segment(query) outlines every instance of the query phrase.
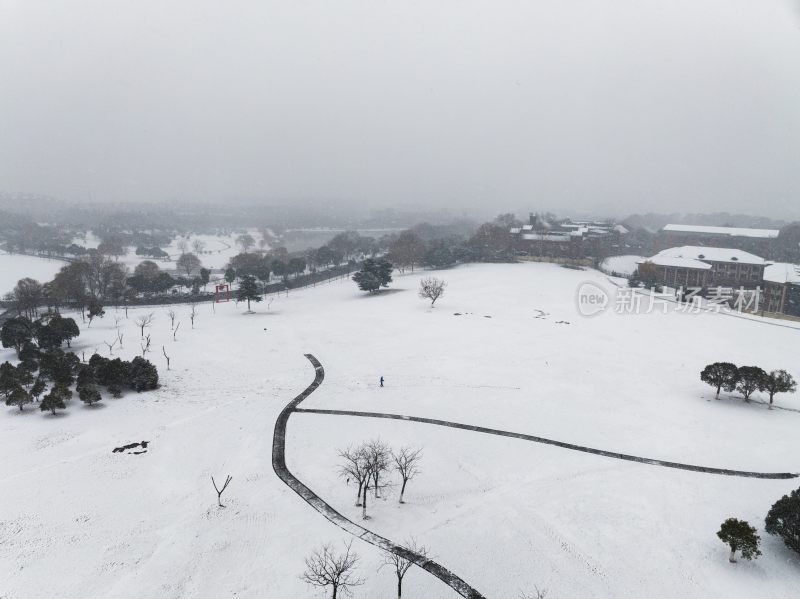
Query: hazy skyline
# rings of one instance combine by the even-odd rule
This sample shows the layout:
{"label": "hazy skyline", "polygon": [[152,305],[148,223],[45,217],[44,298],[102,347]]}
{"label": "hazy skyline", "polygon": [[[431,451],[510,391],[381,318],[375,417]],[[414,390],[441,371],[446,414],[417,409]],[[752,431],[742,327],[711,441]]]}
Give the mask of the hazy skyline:
{"label": "hazy skyline", "polygon": [[373,208],[394,205],[486,213],[522,208],[603,213],[727,211],[800,218],[800,21],[797,4],[789,0],[563,0],[516,2],[340,2],[72,1],[0,0],[0,191],[37,193],[84,201],[223,201],[233,199],[357,201]]}

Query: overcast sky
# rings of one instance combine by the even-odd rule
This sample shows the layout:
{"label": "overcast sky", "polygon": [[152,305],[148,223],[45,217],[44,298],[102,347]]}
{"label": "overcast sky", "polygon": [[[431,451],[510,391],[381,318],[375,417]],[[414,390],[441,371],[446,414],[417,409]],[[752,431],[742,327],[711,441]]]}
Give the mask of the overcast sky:
{"label": "overcast sky", "polygon": [[621,214],[633,211],[732,211],[788,217],[800,217],[800,9],[794,0],[361,0],[206,1],[202,0],[0,0],[0,190],[32,192],[85,201],[264,199],[268,201],[309,198],[360,201],[371,206],[447,207],[484,214],[512,208]]}

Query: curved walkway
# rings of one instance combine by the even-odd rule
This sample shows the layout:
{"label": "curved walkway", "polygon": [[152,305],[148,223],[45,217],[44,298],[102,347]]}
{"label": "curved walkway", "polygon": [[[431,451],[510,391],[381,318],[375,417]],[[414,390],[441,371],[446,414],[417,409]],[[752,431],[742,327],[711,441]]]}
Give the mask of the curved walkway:
{"label": "curved walkway", "polygon": [[336,410],[314,409],[299,409],[295,412],[302,413],[352,416],[359,417],[392,419],[416,422],[466,430],[482,433],[514,438],[563,448],[606,457],[665,467],[698,472],[739,477],[766,479],[788,479],[797,478],[800,474],[796,473],[766,473],[742,471],[685,464],[642,457],[592,448],[536,436],[465,424],[419,417],[392,414]]}
{"label": "curved walkway", "polygon": [[285,440],[287,424],[291,414],[298,410],[297,406],[320,386],[324,378],[324,369],[312,354],[304,355],[313,365],[316,373],[314,381],[282,410],[276,422],[274,432],[272,458],[273,468],[278,477],[317,511],[331,522],[347,532],[379,548],[404,558],[437,577],[463,597],[470,599],[485,599],[485,597],[452,572],[429,558],[400,546],[356,524],[339,513],[307,487],[288,470],[285,459]]}

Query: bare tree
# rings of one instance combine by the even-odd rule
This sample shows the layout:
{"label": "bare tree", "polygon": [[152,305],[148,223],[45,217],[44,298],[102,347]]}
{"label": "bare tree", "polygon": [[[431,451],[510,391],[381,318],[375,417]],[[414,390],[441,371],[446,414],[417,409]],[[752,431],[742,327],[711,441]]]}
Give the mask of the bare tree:
{"label": "bare tree", "polygon": [[369,467],[372,477],[372,485],[376,499],[379,498],[380,490],[382,487],[380,480],[381,476],[388,471],[391,463],[392,454],[389,446],[379,439],[370,440],[366,445],[369,459]]}
{"label": "bare tree", "polygon": [[191,305],[191,311],[189,316],[191,324],[192,329],[194,329],[194,322],[197,315],[197,306],[194,302]]}
{"label": "bare tree", "polygon": [[143,338],[141,345],[142,353],[142,357],[145,357],[146,353],[151,350],[150,349],[151,341],[151,336],[148,334],[147,336]]}
{"label": "bare tree", "polygon": [[181,254],[185,254],[188,250],[189,248],[189,244],[187,240],[185,239],[180,239],[177,243],[177,247]]}
{"label": "bare tree", "polygon": [[[404,577],[414,563],[405,557],[388,551],[384,549],[383,551],[384,559],[379,569],[388,566],[395,572],[397,579],[397,595],[398,599],[402,599],[402,585]],[[427,549],[423,546],[418,545],[413,538],[407,543],[405,548],[412,552],[423,556],[427,556]]]}
{"label": "bare tree", "polygon": [[236,239],[236,243],[242,247],[243,252],[247,253],[256,243],[254,238],[248,233],[239,235]]}
{"label": "bare tree", "polygon": [[141,337],[144,338],[144,329],[151,326],[154,319],[154,315],[151,311],[151,313],[137,317],[135,321],[136,326],[140,327]]}
{"label": "bare tree", "polygon": [[162,350],[163,354],[166,359],[167,365],[167,370],[170,370],[170,358],[167,354],[165,350],[165,346],[162,345]]}
{"label": "bare tree", "polygon": [[431,307],[433,307],[436,301],[443,296],[447,283],[443,280],[433,277],[426,277],[420,280],[419,295],[420,298],[431,300]]}
{"label": "bare tree", "polygon": [[324,544],[321,548],[314,551],[305,561],[306,569],[299,578],[315,588],[331,588],[331,599],[337,599],[340,592],[343,596],[352,594],[352,588],[362,585],[364,581],[356,576],[355,571],[359,558],[351,549],[352,542],[345,545],[345,552],[336,554],[331,544]]}
{"label": "bare tree", "polygon": [[109,355],[113,355],[113,349],[116,344],[119,340],[117,337],[116,339],[114,339],[112,343],[109,343],[104,341],[104,343],[108,348],[109,351]]}
{"label": "bare tree", "polygon": [[227,475],[226,480],[221,489],[217,485],[215,481],[213,476],[211,476],[212,483],[218,496],[218,507],[227,507],[221,503],[221,495],[226,489],[229,484],[232,480],[232,477],[229,475]]}
{"label": "bare tree", "polygon": [[404,503],[404,494],[408,481],[415,477],[419,472],[419,466],[422,456],[422,448],[414,449],[404,446],[396,453],[392,454],[395,469],[400,474],[402,481],[399,503]]}
{"label": "bare tree", "polygon": [[339,476],[346,479],[347,484],[352,479],[358,486],[356,501],[355,506],[362,507],[361,497],[364,486],[370,474],[368,467],[368,458],[364,446],[355,448],[349,447],[345,450],[339,450],[338,453],[342,461],[339,467]]}
{"label": "bare tree", "polygon": [[176,268],[177,268],[186,272],[187,277],[191,275],[194,271],[198,271],[202,266],[201,260],[193,253],[183,253],[176,262]]}
{"label": "bare tree", "polygon": [[120,349],[123,349],[123,340],[124,334],[121,330],[121,324],[123,318],[119,316],[114,317],[115,322],[115,326],[117,341],[119,343]]}
{"label": "bare tree", "polygon": [[175,310],[173,309],[169,309],[167,313],[171,323],[171,329],[174,329],[175,321],[177,314]]}
{"label": "bare tree", "polygon": [[362,445],[362,451],[365,457],[365,462],[366,478],[363,485],[362,496],[362,519],[366,520],[370,518],[367,513],[368,495],[369,490],[373,490],[376,498],[380,496],[380,490],[389,486],[388,482],[381,482],[380,476],[388,470],[391,453],[387,446],[378,439]]}
{"label": "bare tree", "polygon": [[191,244],[192,248],[196,254],[202,254],[206,246],[205,242],[200,239],[194,239]]}
{"label": "bare tree", "polygon": [[176,341],[178,341],[177,340],[176,336],[180,326],[180,320],[175,327],[173,331],[173,340]]}

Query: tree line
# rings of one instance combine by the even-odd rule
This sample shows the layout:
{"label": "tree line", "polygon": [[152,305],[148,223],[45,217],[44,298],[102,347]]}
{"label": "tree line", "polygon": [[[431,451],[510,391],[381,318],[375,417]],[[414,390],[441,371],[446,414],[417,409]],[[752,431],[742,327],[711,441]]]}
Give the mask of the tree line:
{"label": "tree line", "polygon": [[740,366],[727,362],[716,362],[706,366],[700,373],[701,380],[711,386],[716,388],[716,399],[720,399],[720,390],[731,392],[735,390],[741,393],[745,402],[749,402],[752,395],[757,391],[767,393],[769,398],[769,408],[772,409],[774,396],[779,393],[794,393],[797,388],[797,383],[790,373],[784,370],[775,370],[768,372],[757,366]]}

